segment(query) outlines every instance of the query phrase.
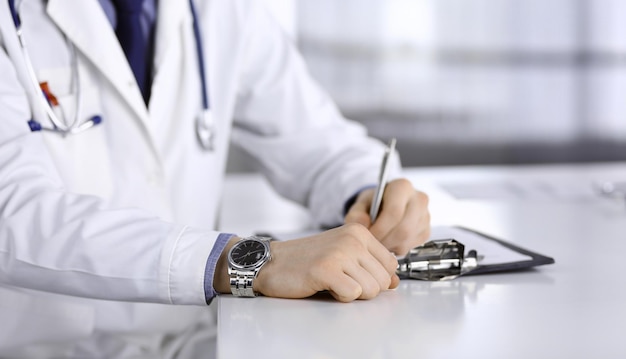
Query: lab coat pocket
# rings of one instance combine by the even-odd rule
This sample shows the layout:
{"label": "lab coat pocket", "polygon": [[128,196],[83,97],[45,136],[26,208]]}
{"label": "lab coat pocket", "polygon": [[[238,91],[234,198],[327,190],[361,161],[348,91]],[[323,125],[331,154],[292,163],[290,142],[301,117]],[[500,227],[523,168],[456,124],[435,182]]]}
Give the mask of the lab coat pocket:
{"label": "lab coat pocket", "polygon": [[[102,123],[77,134],[63,135],[57,133],[44,131],[43,136],[57,169],[68,190],[77,193],[94,195],[106,199],[111,196],[113,189],[110,167],[111,167],[106,136],[106,132],[103,128],[106,124]],[[54,94],[56,104],[54,111],[62,118],[65,125],[72,125],[75,121],[80,124],[102,114],[99,88],[95,79],[90,78],[86,68],[81,68],[84,77],[80,79],[81,85],[77,90],[66,82],[73,80],[68,68],[64,70],[46,71],[42,78],[49,79],[49,89]]]}
{"label": "lab coat pocket", "polygon": [[95,310],[90,306],[84,305],[52,295],[9,287],[0,286],[0,314],[3,324],[0,328],[0,356],[4,357],[4,353],[9,353],[27,348],[32,352],[34,345],[58,343],[66,341],[75,341],[81,338],[85,338],[91,335],[94,327]]}

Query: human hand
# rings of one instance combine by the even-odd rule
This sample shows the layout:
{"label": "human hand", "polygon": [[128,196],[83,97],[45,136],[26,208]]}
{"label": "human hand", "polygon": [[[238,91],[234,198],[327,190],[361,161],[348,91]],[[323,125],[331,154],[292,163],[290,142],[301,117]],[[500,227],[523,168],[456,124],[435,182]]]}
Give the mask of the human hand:
{"label": "human hand", "polygon": [[350,208],[345,217],[345,223],[359,223],[368,228],[375,237],[390,251],[398,255],[405,255],[411,249],[424,243],[430,235],[430,215],[428,211],[428,198],[426,194],[415,190],[411,183],[406,179],[398,179],[390,182],[386,185],[380,212],[375,222],[372,225],[369,214],[369,210],[372,203],[375,190],[369,189],[362,191],[357,197],[356,201]]}
{"label": "human hand", "polygon": [[[287,241],[274,241],[270,242],[272,259],[263,266],[253,284],[254,290],[266,296],[286,298],[304,298],[321,291],[327,291],[336,299],[343,302],[376,297],[380,292],[397,287],[399,279],[395,272],[398,260],[361,224],[352,223],[313,236]],[[226,264],[221,260],[216,271],[216,291],[229,292],[227,271],[222,267]]]}

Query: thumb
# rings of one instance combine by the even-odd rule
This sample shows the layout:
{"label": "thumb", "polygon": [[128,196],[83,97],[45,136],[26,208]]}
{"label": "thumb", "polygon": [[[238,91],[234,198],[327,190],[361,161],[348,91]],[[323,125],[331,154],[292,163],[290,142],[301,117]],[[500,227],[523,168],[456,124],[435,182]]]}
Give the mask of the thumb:
{"label": "thumb", "polygon": [[369,214],[369,209],[371,205],[371,197],[367,196],[359,195],[354,203],[350,208],[347,213],[344,219],[344,223],[358,223],[368,228],[371,226],[371,222]]}

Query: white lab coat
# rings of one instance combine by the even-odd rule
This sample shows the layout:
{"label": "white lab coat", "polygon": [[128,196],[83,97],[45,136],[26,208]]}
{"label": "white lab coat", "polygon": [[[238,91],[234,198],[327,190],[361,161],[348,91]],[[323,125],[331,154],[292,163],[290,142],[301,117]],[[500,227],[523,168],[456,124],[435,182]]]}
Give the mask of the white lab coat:
{"label": "white lab coat", "polygon": [[309,207],[319,224],[339,221],[343,201],[361,187],[375,182],[382,150],[380,143],[365,137],[363,128],[343,119],[329,98],[311,80],[290,42],[256,0],[197,0],[197,7],[202,26],[211,108],[218,127],[216,151],[207,153],[199,147],[193,125],[202,105],[191,13],[186,0],[159,0],[154,61],[155,74],[150,105],[146,107],[111,26],[96,0],[24,0],[21,13],[26,41],[39,81],[47,81],[69,120],[73,115],[76,93],[72,93],[70,57],[64,36],[76,46],[82,93],[82,118],[100,113],[104,123],[79,135],[64,138],[52,133],[31,133],[26,122],[32,117],[49,124],[30,84],[7,2],[0,2],[0,263],[0,355],[114,357],[138,356],[175,355],[177,343],[203,330],[215,330],[206,306],[203,286],[206,261],[218,234],[215,228],[229,140],[254,155],[274,187],[284,195]]}

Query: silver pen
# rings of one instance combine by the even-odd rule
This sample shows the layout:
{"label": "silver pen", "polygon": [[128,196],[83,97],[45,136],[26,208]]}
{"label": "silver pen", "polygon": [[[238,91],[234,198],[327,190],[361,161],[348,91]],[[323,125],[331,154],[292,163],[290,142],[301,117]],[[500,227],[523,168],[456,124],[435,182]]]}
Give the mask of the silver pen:
{"label": "silver pen", "polygon": [[390,142],[385,151],[381,165],[379,175],[378,182],[370,210],[370,215],[371,223],[373,224],[378,216],[383,196],[387,181],[389,164],[391,163],[390,158],[395,151],[396,142],[396,138],[392,138]]}

